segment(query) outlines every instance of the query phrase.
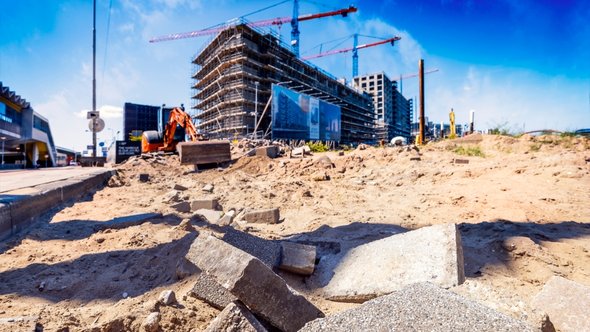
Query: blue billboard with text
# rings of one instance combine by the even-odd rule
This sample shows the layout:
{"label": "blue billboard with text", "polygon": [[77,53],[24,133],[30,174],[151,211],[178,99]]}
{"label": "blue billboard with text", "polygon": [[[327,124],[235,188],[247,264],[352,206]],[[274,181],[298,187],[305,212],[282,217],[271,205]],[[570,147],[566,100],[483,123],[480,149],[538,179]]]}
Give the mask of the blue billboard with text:
{"label": "blue billboard with text", "polygon": [[304,94],[301,94],[281,86],[272,84],[272,135],[273,139],[291,139],[310,140],[333,141],[339,142],[341,137],[341,110],[339,106],[332,104]]}

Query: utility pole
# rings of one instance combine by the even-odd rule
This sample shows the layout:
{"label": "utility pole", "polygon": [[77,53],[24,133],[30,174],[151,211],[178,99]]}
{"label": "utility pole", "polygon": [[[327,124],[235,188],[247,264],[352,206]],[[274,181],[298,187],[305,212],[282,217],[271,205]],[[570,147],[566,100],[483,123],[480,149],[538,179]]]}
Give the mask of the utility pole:
{"label": "utility pole", "polygon": [[[92,98],[93,98],[92,103],[92,110],[95,115],[96,113],[96,54],[96,0],[93,0],[93,63]],[[96,158],[97,147],[96,122],[96,116],[92,116],[92,129],[93,151],[93,158]]]}
{"label": "utility pole", "polygon": [[420,103],[419,110],[420,108],[419,123],[419,135],[417,140],[417,144],[420,145],[424,144],[425,138],[425,120],[424,115],[425,117],[424,92],[424,60],[420,58],[419,63],[419,95]]}

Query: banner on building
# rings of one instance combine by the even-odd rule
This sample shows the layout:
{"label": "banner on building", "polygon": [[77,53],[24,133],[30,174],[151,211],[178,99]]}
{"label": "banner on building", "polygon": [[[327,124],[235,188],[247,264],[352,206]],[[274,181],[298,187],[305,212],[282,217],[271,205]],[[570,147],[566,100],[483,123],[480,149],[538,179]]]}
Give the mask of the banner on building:
{"label": "banner on building", "polygon": [[272,89],[272,139],[291,139],[310,140],[333,141],[340,141],[341,133],[341,111],[340,107],[307,95],[298,93],[281,86],[273,84]]}

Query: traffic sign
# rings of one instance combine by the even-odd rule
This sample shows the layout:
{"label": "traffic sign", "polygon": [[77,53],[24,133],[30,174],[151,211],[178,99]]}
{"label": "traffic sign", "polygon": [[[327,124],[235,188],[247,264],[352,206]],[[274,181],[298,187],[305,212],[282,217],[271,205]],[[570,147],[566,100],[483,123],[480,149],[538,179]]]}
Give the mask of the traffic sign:
{"label": "traffic sign", "polygon": [[88,111],[87,114],[87,119],[99,118],[99,111]]}
{"label": "traffic sign", "polygon": [[95,133],[100,132],[105,129],[105,121],[100,118],[94,118],[96,119],[91,119],[88,126],[89,126],[90,131]]}

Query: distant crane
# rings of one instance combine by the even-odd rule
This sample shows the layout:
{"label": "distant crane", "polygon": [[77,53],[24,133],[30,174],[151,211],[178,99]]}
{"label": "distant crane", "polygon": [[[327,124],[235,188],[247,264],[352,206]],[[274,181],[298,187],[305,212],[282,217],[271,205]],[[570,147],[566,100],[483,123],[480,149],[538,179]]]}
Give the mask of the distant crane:
{"label": "distant crane", "polygon": [[394,46],[395,41],[401,40],[401,37],[396,36],[391,38],[385,39],[377,42],[359,45],[358,44],[358,34],[353,34],[353,47],[335,50],[332,50],[318,54],[304,57],[301,59],[308,60],[335,54],[347,53],[345,52],[353,51],[353,61],[352,76],[353,78],[358,76],[358,50],[360,49],[367,48],[384,44],[389,43]]}
{"label": "distant crane", "polygon": [[[299,9],[299,0],[294,0],[293,17],[282,17],[246,23],[247,26],[254,27],[259,27],[275,25],[280,26],[283,24],[290,22],[292,27],[291,38],[291,44],[293,48],[293,51],[298,58],[299,54],[299,33],[298,22],[310,20],[326,17],[340,15],[346,18],[348,14],[356,12],[358,9],[352,5],[347,8],[314,14],[298,15]],[[155,37],[148,41],[151,43],[197,37],[215,34],[230,27],[238,26],[241,22],[241,19],[234,19],[216,27],[188,32],[171,34]]]}

